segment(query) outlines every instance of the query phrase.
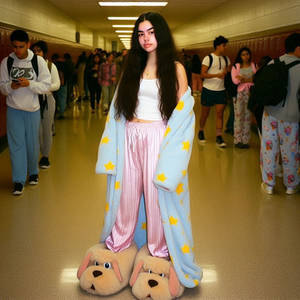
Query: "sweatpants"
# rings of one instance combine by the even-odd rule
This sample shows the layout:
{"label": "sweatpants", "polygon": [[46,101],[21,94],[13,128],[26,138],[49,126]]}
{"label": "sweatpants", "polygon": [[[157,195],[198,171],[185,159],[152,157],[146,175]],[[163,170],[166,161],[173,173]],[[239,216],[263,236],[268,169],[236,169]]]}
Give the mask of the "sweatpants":
{"label": "sweatpants", "polygon": [[7,106],[7,134],[10,156],[12,167],[12,178],[14,183],[18,182],[24,185],[26,181],[27,174],[34,175],[39,173],[38,165],[39,151],[39,138],[40,116],[40,110],[33,112],[29,112],[21,110],[17,110]]}
{"label": "sweatpants", "polygon": [[245,91],[238,92],[236,98],[234,98],[234,144],[243,143],[243,144],[247,144],[249,143],[251,134],[250,135],[251,121],[251,113],[248,109],[248,104],[250,92],[249,90],[243,90]]}
{"label": "sweatpants", "polygon": [[265,111],[264,111],[262,123],[261,159],[263,182],[270,186],[275,186],[276,168],[276,161],[278,158],[280,150],[282,161],[284,186],[288,187],[296,187],[299,183],[299,176],[297,172],[298,170],[300,157],[299,152],[299,123],[287,122],[274,118]]}
{"label": "sweatpants", "polygon": [[102,86],[103,103],[103,109],[108,109],[111,103],[115,90],[115,85],[110,85],[112,86]]}
{"label": "sweatpants", "polygon": [[47,105],[43,112],[43,118],[41,119],[41,123],[39,135],[40,145],[40,149],[42,156],[47,157],[49,157],[50,152],[52,144],[53,136],[52,126],[53,126],[55,110],[55,100],[53,96],[54,95],[47,95]]}
{"label": "sweatpants", "polygon": [[130,247],[134,238],[134,234],[138,219],[139,206],[142,193],[144,193],[147,222],[147,238],[148,248],[152,256],[159,257],[167,257],[169,254],[165,239],[163,227],[158,200],[158,191],[153,182],[154,175],[157,163],[160,146],[165,132],[166,127],[163,121],[148,123],[126,122],[125,147],[125,155],[122,190],[116,221],[110,235],[106,240],[107,247],[114,252],[118,252]]}

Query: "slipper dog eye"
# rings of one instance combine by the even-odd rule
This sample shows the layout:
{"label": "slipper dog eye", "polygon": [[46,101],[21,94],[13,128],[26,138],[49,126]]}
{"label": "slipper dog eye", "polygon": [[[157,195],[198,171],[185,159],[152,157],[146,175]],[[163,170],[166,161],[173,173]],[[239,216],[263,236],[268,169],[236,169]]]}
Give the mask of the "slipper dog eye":
{"label": "slipper dog eye", "polygon": [[99,262],[95,261],[94,264],[95,266],[99,266],[100,265]]}
{"label": "slipper dog eye", "polygon": [[164,275],[166,274],[162,273],[160,274],[159,275],[159,276],[164,277],[166,276]]}
{"label": "slipper dog eye", "polygon": [[152,274],[152,272],[149,268],[148,273],[151,274]]}
{"label": "slipper dog eye", "polygon": [[104,268],[109,269],[111,269],[111,264],[107,262],[103,264]]}

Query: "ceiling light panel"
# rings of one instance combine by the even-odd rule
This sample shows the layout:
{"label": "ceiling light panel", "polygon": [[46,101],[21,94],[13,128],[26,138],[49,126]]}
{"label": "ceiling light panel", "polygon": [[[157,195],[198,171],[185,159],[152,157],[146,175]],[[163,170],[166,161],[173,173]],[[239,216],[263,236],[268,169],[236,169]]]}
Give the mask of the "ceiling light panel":
{"label": "ceiling light panel", "polygon": [[163,6],[163,7],[167,5],[169,3],[167,2],[105,2],[101,1],[99,2],[98,2],[100,6]]}
{"label": "ceiling light panel", "polygon": [[112,25],[112,27],[117,28],[134,28],[134,25]]}
{"label": "ceiling light panel", "polygon": [[128,21],[132,20],[134,21],[138,19],[138,17],[108,17],[108,20],[123,20]]}

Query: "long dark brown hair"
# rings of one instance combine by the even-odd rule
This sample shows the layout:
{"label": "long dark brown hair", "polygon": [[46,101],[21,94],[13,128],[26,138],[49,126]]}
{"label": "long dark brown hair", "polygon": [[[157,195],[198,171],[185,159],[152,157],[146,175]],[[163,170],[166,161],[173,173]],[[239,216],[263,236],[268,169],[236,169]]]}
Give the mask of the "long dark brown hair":
{"label": "long dark brown hair", "polygon": [[159,81],[160,101],[160,111],[163,119],[168,120],[177,104],[177,95],[178,85],[176,73],[176,67],[175,63],[176,59],[176,51],[174,42],[169,27],[165,20],[159,13],[149,12],[140,16],[136,22],[131,40],[131,47],[125,64],[124,71],[121,77],[118,89],[118,93],[115,101],[116,115],[117,119],[122,115],[129,121],[133,119],[137,103],[137,99],[141,78],[147,63],[148,53],[140,46],[138,38],[138,28],[140,23],[147,20],[152,24],[157,42],[157,47],[156,51],[157,59],[157,77]]}

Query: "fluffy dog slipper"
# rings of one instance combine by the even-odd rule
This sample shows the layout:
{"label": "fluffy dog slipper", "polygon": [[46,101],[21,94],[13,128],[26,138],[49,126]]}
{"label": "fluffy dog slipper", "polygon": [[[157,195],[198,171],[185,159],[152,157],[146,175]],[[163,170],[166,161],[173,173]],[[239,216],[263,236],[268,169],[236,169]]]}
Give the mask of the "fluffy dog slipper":
{"label": "fluffy dog slipper", "polygon": [[148,249],[146,245],[138,252],[135,260],[134,269],[130,280],[130,284],[132,287],[132,292],[134,296],[138,299],[167,300],[174,299],[181,296],[184,291],[184,287],[180,283],[176,274],[173,266],[171,262],[163,258],[159,258],[151,256]]}
{"label": "fluffy dog slipper", "polygon": [[77,276],[80,281],[80,287],[89,293],[97,295],[110,295],[119,292],[120,290],[128,285],[134,262],[137,252],[137,248],[135,244],[133,244],[125,250],[117,253],[115,253],[106,248],[105,244],[97,244],[89,249],[78,270]]}

